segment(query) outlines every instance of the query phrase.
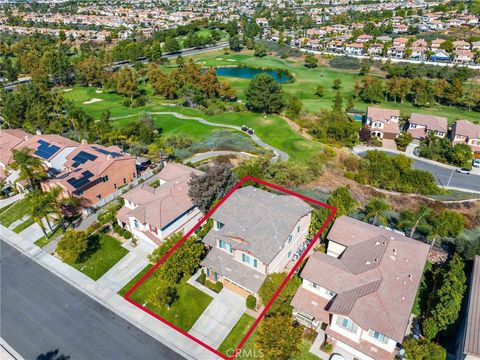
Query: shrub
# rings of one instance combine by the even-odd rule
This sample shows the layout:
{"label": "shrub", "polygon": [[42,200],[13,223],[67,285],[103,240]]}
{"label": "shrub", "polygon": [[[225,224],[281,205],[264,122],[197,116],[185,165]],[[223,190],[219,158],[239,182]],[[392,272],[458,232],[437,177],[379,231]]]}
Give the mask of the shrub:
{"label": "shrub", "polygon": [[215,292],[218,293],[223,289],[223,283],[219,281],[218,281],[215,283],[212,282],[208,280],[205,281],[205,286]]}
{"label": "shrub", "polygon": [[206,275],[204,271],[202,269],[201,273],[196,280],[199,283],[203,285],[205,285],[206,281]]}
{"label": "shrub", "polygon": [[130,107],[132,103],[133,102],[129,99],[125,99],[122,104],[124,105],[122,106],[129,107]]}
{"label": "shrub", "polygon": [[423,334],[428,340],[430,340],[434,339],[437,335],[439,331],[437,324],[433,317],[428,317],[422,322],[422,326]]}
{"label": "shrub", "polygon": [[347,69],[356,70],[361,68],[361,64],[360,64],[359,60],[353,57],[345,56],[339,56],[337,57],[333,57],[329,62],[329,63],[332,68]]}
{"label": "shrub", "polygon": [[322,350],[327,353],[331,353],[333,350],[333,345],[330,343],[325,341],[321,346],[321,350]]}
{"label": "shrub", "polygon": [[246,300],[246,305],[248,309],[252,309],[253,310],[256,306],[256,299],[253,295],[249,295]]}

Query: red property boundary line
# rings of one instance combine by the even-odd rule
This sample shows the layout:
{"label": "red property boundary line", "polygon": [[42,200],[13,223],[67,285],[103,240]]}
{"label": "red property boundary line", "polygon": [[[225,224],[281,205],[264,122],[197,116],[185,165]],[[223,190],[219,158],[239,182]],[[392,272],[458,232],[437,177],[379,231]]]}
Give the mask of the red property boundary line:
{"label": "red property boundary line", "polygon": [[[314,245],[327,226],[333,219],[337,210],[335,207],[310,198],[303,195],[259,179],[249,176],[245,176],[193,227],[182,239],[173,246],[171,250],[167,253],[125,294],[124,298],[129,302],[195,342],[224,359],[229,360],[233,360],[237,355],[273,303],[279,295]],[[299,198],[306,201],[330,210],[330,214],[308,246],[289,272],[284,280],[243,338],[231,356],[222,353],[165,319],[130,298],[132,294],[144,281],[148,279],[157,268],[177,249],[193,234],[195,230],[199,227],[239,188],[247,181],[252,181],[279,191]]]}

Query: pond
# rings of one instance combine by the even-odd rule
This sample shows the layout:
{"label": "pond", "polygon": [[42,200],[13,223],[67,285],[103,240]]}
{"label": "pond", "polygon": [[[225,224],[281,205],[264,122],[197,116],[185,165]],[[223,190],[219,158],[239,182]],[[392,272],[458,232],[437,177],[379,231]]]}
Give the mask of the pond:
{"label": "pond", "polygon": [[257,75],[262,73],[266,73],[272,76],[277,82],[282,83],[293,82],[293,78],[286,70],[265,69],[245,67],[216,67],[216,73],[218,76],[233,77],[243,78],[248,79],[252,79]]}

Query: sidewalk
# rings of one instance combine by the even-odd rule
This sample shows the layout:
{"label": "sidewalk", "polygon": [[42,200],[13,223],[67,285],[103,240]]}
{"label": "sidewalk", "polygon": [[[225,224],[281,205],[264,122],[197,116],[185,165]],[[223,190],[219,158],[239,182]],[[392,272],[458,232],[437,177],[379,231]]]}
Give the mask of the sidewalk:
{"label": "sidewalk", "polygon": [[[115,267],[125,267],[117,277],[107,272],[106,277],[103,281],[96,282],[77,270],[64,263],[59,259],[49,254],[34,244],[32,240],[27,239],[0,225],[0,239],[8,243],[39,264],[87,295],[143,331],[188,359],[219,359],[219,357],[145,312],[128,302],[114,291],[134,272],[128,270],[128,262],[132,260],[131,256],[126,263],[121,261]],[[105,286],[106,282],[110,285]]]}

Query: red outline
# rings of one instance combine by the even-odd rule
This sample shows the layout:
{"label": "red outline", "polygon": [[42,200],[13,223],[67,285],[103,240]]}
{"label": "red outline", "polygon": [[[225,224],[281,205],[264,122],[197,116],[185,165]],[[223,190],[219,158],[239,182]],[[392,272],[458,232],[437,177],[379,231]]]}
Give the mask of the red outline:
{"label": "red outline", "polygon": [[[280,293],[294,274],[301,263],[315,244],[326,227],[332,221],[337,209],[332,206],[307,197],[298,193],[250,176],[245,176],[194,226],[186,235],[145,274],[124,296],[127,301],[159,320],[210,351],[226,360],[233,360],[257,326]],[[193,336],[187,332],[131,299],[130,296],[175,250],[205,221],[215,212],[217,208],[231,196],[233,192],[247,181],[252,181],[299,198],[303,200],[331,210],[330,214],[304,252],[294,265],[282,283],[253,324],[247,332],[233,353],[229,358],[226,354],[221,353],[207,344]]]}

